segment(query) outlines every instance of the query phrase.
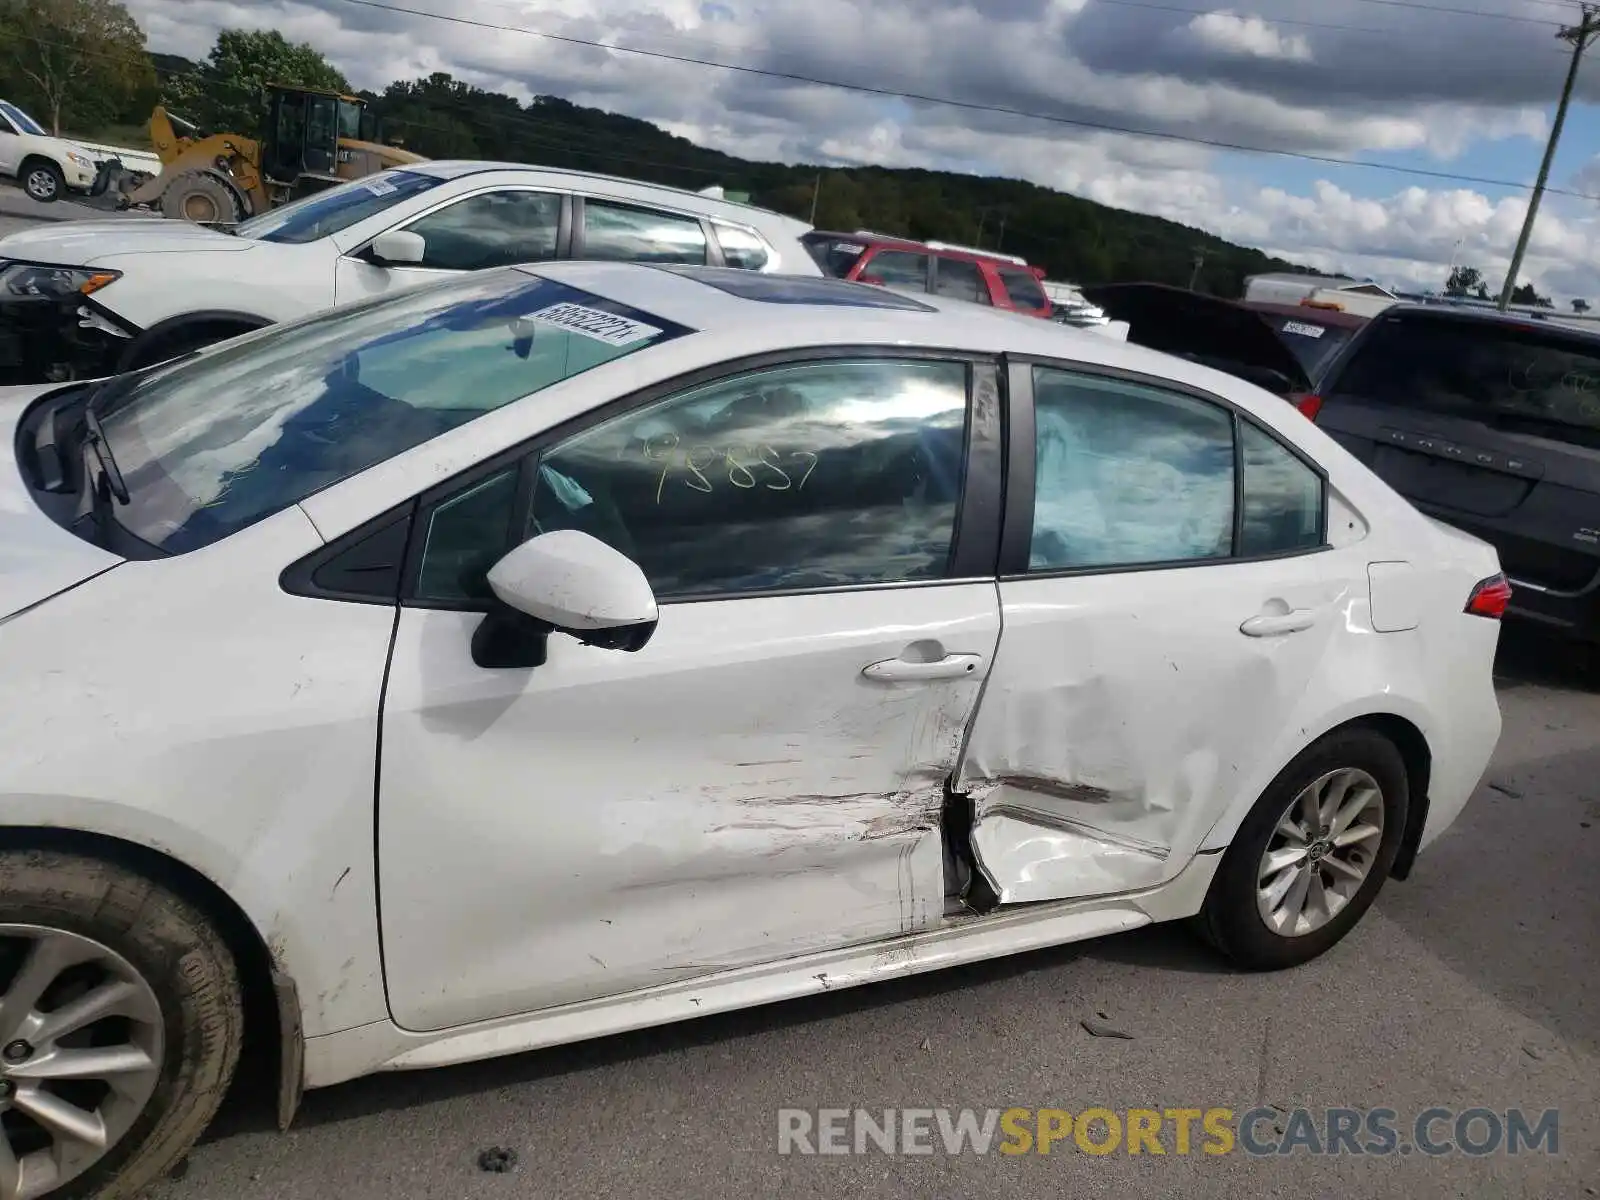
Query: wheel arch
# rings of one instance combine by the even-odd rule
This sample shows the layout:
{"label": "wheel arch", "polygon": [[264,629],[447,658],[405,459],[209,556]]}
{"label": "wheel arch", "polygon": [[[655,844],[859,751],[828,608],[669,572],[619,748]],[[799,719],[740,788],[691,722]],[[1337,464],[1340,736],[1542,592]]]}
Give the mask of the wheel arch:
{"label": "wheel arch", "polygon": [[119,373],[135,369],[134,365],[149,350],[177,334],[210,327],[228,330],[229,337],[261,329],[276,322],[253,313],[236,310],[209,309],[175,315],[159,321],[143,331],[129,344],[118,361],[117,369]]}
{"label": "wheel arch", "polygon": [[168,853],[112,835],[61,827],[0,825],[0,850],[52,850],[103,859],[137,872],[172,890],[212,920],[235,960],[241,984],[247,1043],[271,1054],[276,1064],[278,1121],[281,1128],[289,1128],[303,1092],[303,1047],[302,1020],[298,989],[249,916],[223,888],[203,872]]}
{"label": "wheel arch", "polygon": [[[1399,853],[1390,876],[1404,881],[1408,876],[1417,854],[1427,819],[1433,766],[1433,748],[1420,724],[1410,715],[1384,708],[1375,708],[1340,717],[1297,746],[1267,777],[1268,781],[1276,778],[1282,769],[1309,748],[1338,733],[1355,728],[1369,728],[1387,738],[1400,753],[1406,767],[1408,788],[1407,819]],[[1217,821],[1202,840],[1198,852],[1215,852],[1229,845],[1246,817],[1260,799],[1259,792],[1239,796],[1222,818]]]}

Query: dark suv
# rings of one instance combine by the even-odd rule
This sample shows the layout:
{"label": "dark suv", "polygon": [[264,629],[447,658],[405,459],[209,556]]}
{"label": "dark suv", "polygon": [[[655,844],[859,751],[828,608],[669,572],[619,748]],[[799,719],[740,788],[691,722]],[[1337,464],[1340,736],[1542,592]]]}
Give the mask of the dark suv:
{"label": "dark suv", "polygon": [[919,242],[861,231],[854,233],[811,231],[800,238],[821,270],[834,277],[890,287],[902,291],[930,293],[1049,319],[1055,310],[1041,283],[1044,271],[1030,266],[1023,258],[935,241]]}
{"label": "dark suv", "polygon": [[1433,306],[1395,306],[1370,321],[1319,380],[1317,394],[1300,400],[1302,411],[1423,511],[1494,544],[1515,590],[1510,612],[1594,644],[1600,643],[1600,335],[1551,322]]}

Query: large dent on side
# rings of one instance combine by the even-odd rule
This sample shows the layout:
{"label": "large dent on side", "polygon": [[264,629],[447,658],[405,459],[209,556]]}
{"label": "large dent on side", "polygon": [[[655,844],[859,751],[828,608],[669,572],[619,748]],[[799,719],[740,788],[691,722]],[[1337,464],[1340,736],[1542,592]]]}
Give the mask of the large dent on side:
{"label": "large dent on side", "polygon": [[1008,601],[1006,630],[955,786],[972,802],[971,844],[983,874],[1001,904],[1098,896],[1156,886],[1180,872],[1222,814],[1242,796],[1260,790],[1259,770],[1281,753],[1325,656],[1350,630],[1343,614],[1355,599],[1348,583],[1323,579],[1285,593],[1301,604],[1325,604],[1326,616],[1315,628],[1287,638],[1247,638],[1238,625],[1261,600],[1232,582],[1212,586],[1190,571],[1184,603],[1161,595],[1163,585],[1111,576],[1074,580],[1071,599],[1051,603],[1039,583],[1015,584],[1017,603]]}

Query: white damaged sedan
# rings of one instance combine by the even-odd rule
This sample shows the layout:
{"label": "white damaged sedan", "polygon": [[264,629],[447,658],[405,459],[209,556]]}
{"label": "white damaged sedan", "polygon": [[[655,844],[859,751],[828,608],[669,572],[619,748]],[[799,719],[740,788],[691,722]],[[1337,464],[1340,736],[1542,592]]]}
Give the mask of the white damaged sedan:
{"label": "white damaged sedan", "polygon": [[8,397],[0,413],[0,1198],[127,1194],[163,1174],[205,1128],[236,1066],[249,995],[260,995],[281,1060],[280,1118],[287,1124],[304,1087],[525,1050],[1189,917],[1228,958],[1253,969],[1289,967],[1329,950],[1463,809],[1501,731],[1490,671],[1508,590],[1491,547],[1423,517],[1291,406],[1232,377],[1088,332],[849,283],[706,268],[568,263],[487,271],[273,327],[147,372]]}

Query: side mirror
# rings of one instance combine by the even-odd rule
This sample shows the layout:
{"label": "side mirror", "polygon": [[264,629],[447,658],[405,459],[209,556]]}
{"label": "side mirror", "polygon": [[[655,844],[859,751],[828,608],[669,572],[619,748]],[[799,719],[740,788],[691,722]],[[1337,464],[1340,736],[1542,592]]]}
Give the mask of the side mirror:
{"label": "side mirror", "polygon": [[422,235],[406,230],[392,230],[379,235],[371,244],[372,256],[384,263],[399,264],[419,264],[425,260],[426,240]]}
{"label": "side mirror", "polygon": [[545,661],[548,633],[562,631],[588,645],[634,653],[650,642],[659,615],[653,591],[639,566],[607,544],[579,531],[563,530],[535,536],[509,552],[488,572],[488,582],[498,602],[475,631],[472,642],[474,661],[482,667],[536,667]]}

